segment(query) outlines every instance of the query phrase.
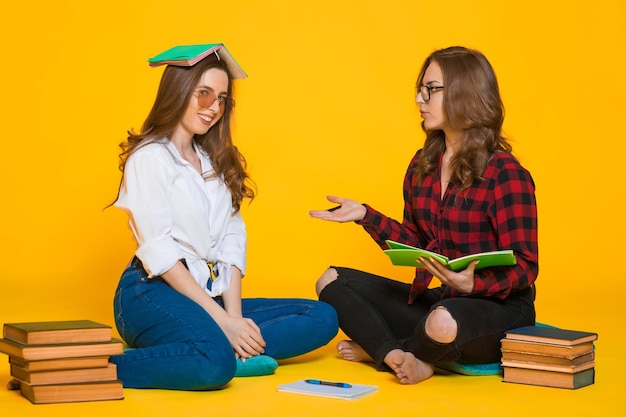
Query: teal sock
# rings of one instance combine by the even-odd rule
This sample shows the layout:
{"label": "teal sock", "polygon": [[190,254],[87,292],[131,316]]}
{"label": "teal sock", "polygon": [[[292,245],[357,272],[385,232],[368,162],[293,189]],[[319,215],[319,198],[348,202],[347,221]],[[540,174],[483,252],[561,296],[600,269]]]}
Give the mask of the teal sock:
{"label": "teal sock", "polygon": [[277,368],[278,364],[275,359],[265,355],[261,355],[257,356],[254,356],[245,360],[245,362],[240,359],[237,359],[236,370],[235,377],[259,376],[272,374]]}

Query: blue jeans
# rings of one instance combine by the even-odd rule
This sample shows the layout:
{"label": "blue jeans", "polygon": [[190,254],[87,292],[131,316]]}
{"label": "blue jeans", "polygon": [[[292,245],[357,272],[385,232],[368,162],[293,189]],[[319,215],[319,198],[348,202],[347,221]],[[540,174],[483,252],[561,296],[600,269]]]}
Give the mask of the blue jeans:
{"label": "blue jeans", "polygon": [[[117,365],[118,377],[127,388],[151,388],[189,390],[209,390],[221,388],[234,377],[236,366],[236,359],[234,351],[223,331],[205,310],[188,298],[170,287],[165,281],[158,277],[148,280],[146,273],[138,262],[133,262],[122,275],[114,298],[114,312],[117,329],[128,346],[133,348],[118,356],[111,357],[110,361]],[[265,354],[276,359],[284,359],[303,354],[325,345],[338,333],[338,320],[335,310],[327,303],[303,299],[272,299],[254,298],[242,300],[243,316],[253,320],[260,328],[266,344]]]}

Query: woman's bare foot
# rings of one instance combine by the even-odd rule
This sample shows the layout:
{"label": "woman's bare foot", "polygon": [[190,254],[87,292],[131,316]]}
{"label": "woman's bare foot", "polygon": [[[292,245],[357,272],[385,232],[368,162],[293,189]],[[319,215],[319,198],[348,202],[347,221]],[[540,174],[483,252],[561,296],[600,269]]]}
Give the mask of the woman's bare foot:
{"label": "woman's bare foot", "polygon": [[373,358],[366,353],[361,346],[354,342],[346,340],[341,340],[337,345],[337,349],[339,353],[343,358],[345,360],[359,362],[374,362]]}
{"label": "woman's bare foot", "polygon": [[384,361],[395,373],[401,384],[416,384],[432,376],[434,372],[434,366],[430,364],[417,359],[412,353],[403,351],[399,349],[395,349],[386,354]]}

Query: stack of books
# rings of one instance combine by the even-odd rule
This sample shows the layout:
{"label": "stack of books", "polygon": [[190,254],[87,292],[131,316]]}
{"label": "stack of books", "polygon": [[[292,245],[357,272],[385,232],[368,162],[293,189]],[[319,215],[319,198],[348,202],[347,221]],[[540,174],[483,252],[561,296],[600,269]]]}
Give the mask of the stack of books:
{"label": "stack of books", "polygon": [[87,320],[75,321],[60,321],[17,323],[5,323],[3,329],[3,337],[0,341],[0,352],[9,355],[10,372],[13,379],[9,384],[11,388],[20,390],[21,394],[35,404],[89,401],[118,400],[123,398],[123,383],[117,379],[117,366],[109,362],[109,356],[123,354],[123,341],[112,338],[110,326]]}
{"label": "stack of books", "polygon": [[503,376],[503,381],[508,382],[562,388],[575,389],[593,384],[595,376],[595,360],[594,342],[598,337],[598,333],[562,329],[550,327],[527,326],[506,332],[505,338],[501,340]]}

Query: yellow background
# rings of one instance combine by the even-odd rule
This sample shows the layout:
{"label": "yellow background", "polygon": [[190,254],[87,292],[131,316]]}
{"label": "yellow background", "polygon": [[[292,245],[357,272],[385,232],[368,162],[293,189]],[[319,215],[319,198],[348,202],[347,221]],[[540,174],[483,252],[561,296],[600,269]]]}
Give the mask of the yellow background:
{"label": "yellow background", "polygon": [[[129,128],[139,129],[152,103],[163,68],[148,68],[147,58],[177,44],[224,42],[251,77],[236,83],[235,141],[248,160],[250,173],[258,186],[258,199],[243,208],[249,234],[249,268],[244,283],[245,296],[314,296],[314,281],[329,264],[350,266],[409,281],[413,271],[393,266],[359,225],[326,223],[308,217],[308,210],[329,207],[324,196],[334,194],[365,202],[398,219],[402,213],[402,178],[411,156],[423,143],[419,113],[414,102],[414,84],[422,60],[435,49],[458,44],[482,50],[496,69],[506,109],[505,129],[522,164],[530,170],[536,182],[539,214],[540,272],[538,283],[538,320],[567,328],[599,332],[598,359],[609,373],[623,368],[619,343],[623,342],[623,310],[619,307],[625,287],[623,244],[625,234],[623,113],[626,100],[626,5],[622,0],[505,2],[498,0],[452,1],[233,1],[61,1],[9,2],[3,6],[0,28],[2,71],[0,79],[3,148],[1,225],[3,266],[0,275],[0,322],[87,318],[113,324],[111,299],[119,276],[132,255],[135,245],[123,214],[114,208],[103,210],[115,197],[119,179],[117,146]],[[0,375],[8,379],[8,366],[0,366]],[[603,388],[598,383],[585,392]]]}

